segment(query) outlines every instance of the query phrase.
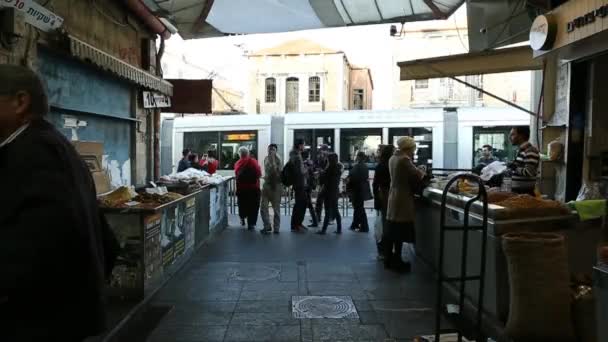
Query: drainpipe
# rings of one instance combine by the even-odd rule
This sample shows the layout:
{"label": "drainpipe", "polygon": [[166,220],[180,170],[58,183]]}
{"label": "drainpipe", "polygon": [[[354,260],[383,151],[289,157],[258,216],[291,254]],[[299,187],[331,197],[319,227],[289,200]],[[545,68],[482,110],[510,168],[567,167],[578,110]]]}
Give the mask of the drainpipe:
{"label": "drainpipe", "polygon": [[165,39],[169,39],[171,37],[171,33],[159,19],[139,0],[125,0],[126,4],[133,13],[141,20],[145,23],[148,28]]}
{"label": "drainpipe", "polygon": [[[153,173],[154,177],[154,181],[160,179],[161,175],[161,170],[160,164],[161,160],[160,147],[161,120],[161,109],[154,109],[153,117],[154,123],[153,131],[154,162],[154,169]],[[160,45],[159,50],[156,55],[156,72],[158,76],[163,77],[162,64],[161,64],[165,49],[165,38],[161,36],[161,41]]]}

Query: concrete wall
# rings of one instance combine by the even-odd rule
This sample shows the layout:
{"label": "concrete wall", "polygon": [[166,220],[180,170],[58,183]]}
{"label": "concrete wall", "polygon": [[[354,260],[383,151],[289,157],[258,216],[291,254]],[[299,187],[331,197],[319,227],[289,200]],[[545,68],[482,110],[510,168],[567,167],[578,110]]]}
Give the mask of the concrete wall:
{"label": "concrete wall", "polygon": [[[259,56],[249,56],[250,69],[248,89],[249,94],[246,98],[245,111],[250,114],[257,113],[266,114],[285,113],[286,93],[286,80],[290,77],[295,77],[299,79],[299,112],[313,112],[335,110],[343,110],[347,104],[345,92],[341,91],[345,77],[344,68],[349,68],[343,53],[332,53],[334,54]],[[319,102],[309,102],[308,92],[309,88],[309,77],[318,76],[321,81],[321,98]],[[273,77],[276,81],[276,99],[274,103],[265,101],[265,79]]]}

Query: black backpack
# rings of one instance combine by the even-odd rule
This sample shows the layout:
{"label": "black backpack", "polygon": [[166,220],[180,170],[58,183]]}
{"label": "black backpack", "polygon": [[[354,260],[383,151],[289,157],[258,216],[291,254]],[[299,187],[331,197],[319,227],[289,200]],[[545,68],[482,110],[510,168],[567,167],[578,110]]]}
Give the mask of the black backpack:
{"label": "black backpack", "polygon": [[293,175],[292,168],[293,170],[293,165],[290,161],[286,163],[281,172],[281,181],[284,186],[289,186],[293,185]]}
{"label": "black backpack", "polygon": [[236,176],[237,182],[244,184],[255,184],[257,181],[257,174],[256,170],[253,166],[248,164],[249,165],[245,165],[240,168],[238,173]]}

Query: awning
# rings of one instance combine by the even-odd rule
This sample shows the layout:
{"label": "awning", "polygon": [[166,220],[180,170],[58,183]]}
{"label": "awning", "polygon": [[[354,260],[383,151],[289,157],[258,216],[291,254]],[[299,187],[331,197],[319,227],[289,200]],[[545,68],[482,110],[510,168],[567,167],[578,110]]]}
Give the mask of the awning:
{"label": "awning", "polygon": [[465,0],[278,0],[143,0],[156,15],[167,18],[175,24],[184,39],[210,37],[228,34],[245,34],[283,32],[331,27],[385,23],[421,21],[426,20],[446,19],[463,4]]}
{"label": "awning", "polygon": [[543,65],[542,60],[534,60],[532,51],[529,46],[514,47],[481,52],[462,54],[417,60],[407,61],[398,63],[400,70],[400,80],[410,80],[460,76],[488,74],[542,69]]}
{"label": "awning", "polygon": [[165,95],[169,96],[173,95],[173,88],[172,84],[154,75],[125,62],[86,43],[72,36],[68,36],[70,52],[73,56],[87,62],[91,63],[100,68],[114,74],[119,77],[149,89],[155,90]]}

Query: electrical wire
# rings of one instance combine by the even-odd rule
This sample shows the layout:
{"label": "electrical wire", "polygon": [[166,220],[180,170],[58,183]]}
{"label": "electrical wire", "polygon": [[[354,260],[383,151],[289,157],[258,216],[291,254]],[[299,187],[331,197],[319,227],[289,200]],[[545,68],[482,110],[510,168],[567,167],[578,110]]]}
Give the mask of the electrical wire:
{"label": "electrical wire", "polygon": [[455,26],[459,40],[463,48],[466,52],[469,52],[470,50],[470,48],[466,45],[464,43],[461,36],[460,30],[458,26],[458,23],[455,16],[453,16],[453,21],[454,19]]}
{"label": "electrical wire", "polygon": [[104,12],[99,8],[97,3],[96,0],[91,0],[91,4],[92,3],[95,10],[104,17],[108,20],[121,27],[126,27],[130,25],[127,23],[122,23],[118,21],[109,15]]}

